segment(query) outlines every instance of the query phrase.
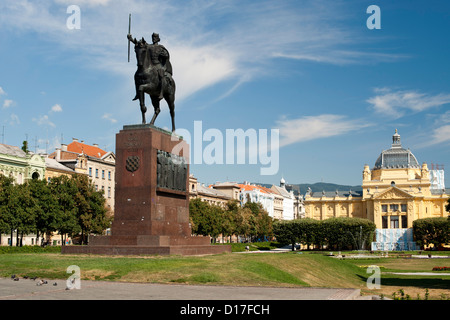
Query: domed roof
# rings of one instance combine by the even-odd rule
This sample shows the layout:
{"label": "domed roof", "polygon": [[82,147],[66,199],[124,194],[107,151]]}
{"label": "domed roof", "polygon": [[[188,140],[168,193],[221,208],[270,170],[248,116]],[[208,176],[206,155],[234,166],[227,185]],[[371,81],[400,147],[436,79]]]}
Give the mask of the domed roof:
{"label": "domed roof", "polygon": [[382,151],[382,152],[376,161],[373,169],[382,169],[405,168],[420,168],[419,164],[416,158],[409,149],[404,149],[401,145],[400,137],[396,128],[393,138],[392,148]]}

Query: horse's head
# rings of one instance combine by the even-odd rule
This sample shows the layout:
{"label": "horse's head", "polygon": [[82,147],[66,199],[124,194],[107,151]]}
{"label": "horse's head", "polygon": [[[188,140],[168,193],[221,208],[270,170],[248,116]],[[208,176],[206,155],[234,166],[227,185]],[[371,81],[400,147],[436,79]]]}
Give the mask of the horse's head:
{"label": "horse's head", "polygon": [[147,48],[146,43],[144,38],[143,38],[137,42],[135,46],[136,57],[138,66],[140,67],[144,67],[146,63],[147,57]]}

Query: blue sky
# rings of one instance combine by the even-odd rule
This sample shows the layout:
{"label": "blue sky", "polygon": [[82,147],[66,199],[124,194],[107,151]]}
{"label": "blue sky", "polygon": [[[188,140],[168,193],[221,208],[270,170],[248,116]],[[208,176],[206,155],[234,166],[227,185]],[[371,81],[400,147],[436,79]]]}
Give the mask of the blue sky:
{"label": "blue sky", "polygon": [[[398,129],[404,147],[410,148],[420,163],[437,164],[450,168],[450,40],[450,3],[446,1],[319,1],[282,0],[274,1],[221,0],[174,1],[56,0],[1,0],[0,7],[0,132],[3,143],[20,146],[27,137],[31,151],[51,152],[62,143],[68,143],[75,137],[90,144],[97,143],[107,151],[115,151],[115,135],[124,125],[140,123],[141,119],[138,102],[130,100],[134,97],[133,77],[136,67],[134,52],[127,63],[127,44],[128,14],[132,13],[132,35],[150,40],[153,31],[160,34],[162,44],[169,50],[177,84],[176,127],[193,133],[195,121],[202,121],[203,131],[213,128],[225,133],[226,129],[280,129],[279,170],[274,175],[260,175],[261,164],[191,164],[191,171],[200,181],[208,184],[218,181],[249,181],[278,184],[282,176],[289,183],[331,182],[340,184],[361,185],[364,163],[372,167],[382,150],[389,148],[394,130]],[[369,29],[365,23],[371,15],[365,11],[373,3],[380,8],[381,29]],[[80,29],[68,29],[66,21],[72,15],[66,11],[71,4],[80,7]],[[167,105],[163,102],[162,111],[155,124],[161,127],[171,127]]]}

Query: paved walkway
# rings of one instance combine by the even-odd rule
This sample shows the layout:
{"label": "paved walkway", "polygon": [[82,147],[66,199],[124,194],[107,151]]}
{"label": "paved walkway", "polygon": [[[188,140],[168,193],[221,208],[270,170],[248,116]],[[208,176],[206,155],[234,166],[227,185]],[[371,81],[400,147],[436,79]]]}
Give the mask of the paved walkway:
{"label": "paved walkway", "polygon": [[21,279],[17,281],[7,278],[0,278],[0,300],[231,300],[348,300],[352,300],[360,298],[360,291],[356,289],[308,288],[287,288],[253,287],[212,286],[133,283],[82,280],[79,289],[66,290],[66,280],[48,280],[48,284],[37,285],[39,280]]}

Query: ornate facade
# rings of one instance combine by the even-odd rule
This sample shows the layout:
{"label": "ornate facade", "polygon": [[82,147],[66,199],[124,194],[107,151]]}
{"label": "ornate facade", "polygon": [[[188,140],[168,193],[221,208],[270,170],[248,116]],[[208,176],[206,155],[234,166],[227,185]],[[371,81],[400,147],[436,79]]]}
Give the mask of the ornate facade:
{"label": "ornate facade", "polygon": [[31,153],[27,153],[18,147],[2,144],[0,144],[0,173],[6,176],[13,177],[16,183],[21,184],[30,179],[44,179],[45,171],[46,166],[44,157]]}
{"label": "ornate facade", "polygon": [[75,137],[69,145],[63,144],[62,143],[61,148],[57,148],[55,152],[49,155],[49,159],[54,159],[59,163],[73,170],[75,173],[88,175],[97,190],[103,190],[106,201],[106,204],[112,215],[114,211],[115,179],[115,154],[112,152],[108,152],[101,149],[96,144],[92,145],[85,144],[84,141],[79,142]]}
{"label": "ornate facade", "polygon": [[355,217],[366,218],[376,223],[377,233],[376,247],[386,248],[384,244],[389,244],[389,249],[400,244],[403,249],[407,249],[412,241],[412,235],[411,230],[414,220],[431,217],[445,217],[449,214],[444,209],[450,193],[448,189],[437,189],[431,187],[430,172],[426,163],[420,165],[416,158],[409,149],[404,149],[401,144],[400,136],[396,130],[393,136],[393,142],[391,148],[383,151],[376,161],[372,171],[366,164],[363,171],[362,192],[344,192],[340,191],[316,193],[308,192],[305,197],[306,217],[322,220],[333,217]]}

